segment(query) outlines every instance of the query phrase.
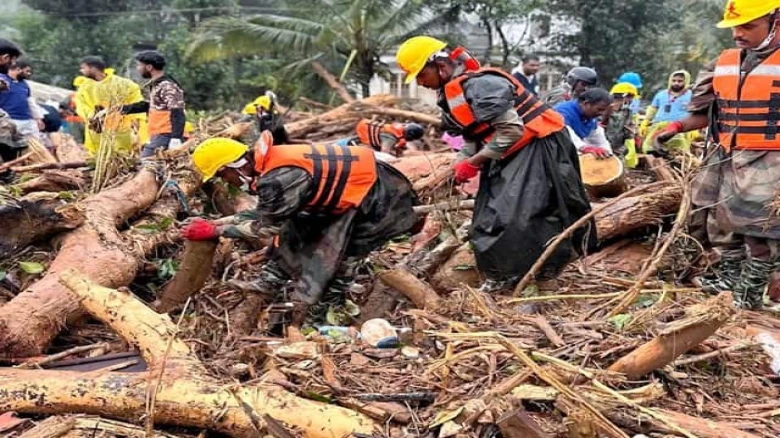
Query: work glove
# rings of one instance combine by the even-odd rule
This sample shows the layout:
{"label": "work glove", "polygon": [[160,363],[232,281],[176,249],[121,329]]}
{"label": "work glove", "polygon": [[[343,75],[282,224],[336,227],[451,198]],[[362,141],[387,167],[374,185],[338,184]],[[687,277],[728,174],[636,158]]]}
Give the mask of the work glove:
{"label": "work glove", "polygon": [[683,127],[682,122],[676,121],[671,123],[670,123],[665,127],[657,134],[655,138],[655,142],[662,145],[672,139],[676,135],[683,131]]}
{"label": "work glove", "polygon": [[467,182],[478,175],[480,168],[472,164],[466,159],[465,159],[458,163],[454,166],[455,176],[455,181],[458,183],[463,183]]}
{"label": "work glove", "polygon": [[594,146],[585,146],[579,151],[583,154],[591,154],[595,155],[599,159],[604,159],[608,158],[612,155],[608,149],[601,148]]}
{"label": "work glove", "polygon": [[212,240],[218,238],[220,235],[219,227],[212,222],[201,218],[194,218],[181,229],[180,233],[183,238],[187,240],[198,241]]}
{"label": "work glove", "polygon": [[650,121],[646,119],[640,124],[639,131],[639,136],[644,137],[642,138],[646,137],[649,129]]}
{"label": "work glove", "polygon": [[173,138],[169,140],[168,147],[169,150],[173,150],[177,149],[181,147],[182,143],[181,139],[175,138]]}

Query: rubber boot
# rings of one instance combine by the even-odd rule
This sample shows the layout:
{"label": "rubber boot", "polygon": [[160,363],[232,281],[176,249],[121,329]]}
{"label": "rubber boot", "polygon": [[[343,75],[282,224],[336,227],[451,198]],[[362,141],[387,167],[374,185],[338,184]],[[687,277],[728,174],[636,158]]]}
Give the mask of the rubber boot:
{"label": "rubber boot", "polygon": [[764,292],[769,282],[769,278],[770,274],[780,267],[780,261],[765,261],[752,259],[754,260],[745,261],[739,281],[735,286],[734,291],[734,297],[736,305],[741,308],[756,310],[760,309],[763,305],[763,298]]}
{"label": "rubber boot", "polygon": [[726,291],[733,291],[740,278],[746,254],[743,249],[735,249],[722,251],[720,261],[713,265],[708,272],[702,276],[695,279],[694,283],[708,293],[716,294]]}
{"label": "rubber boot", "polygon": [[272,261],[268,261],[264,266],[257,279],[252,281],[231,280],[227,283],[233,287],[242,291],[260,294],[270,300],[280,295],[290,278],[279,266],[278,264]]}

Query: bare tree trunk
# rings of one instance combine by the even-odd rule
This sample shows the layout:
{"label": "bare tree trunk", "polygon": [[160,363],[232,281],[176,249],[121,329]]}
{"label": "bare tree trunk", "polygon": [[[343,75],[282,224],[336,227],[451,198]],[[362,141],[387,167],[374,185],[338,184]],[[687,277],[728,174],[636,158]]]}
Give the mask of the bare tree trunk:
{"label": "bare tree trunk", "polygon": [[326,69],[323,65],[315,61],[311,63],[312,67],[316,74],[322,78],[334,91],[345,103],[350,103],[355,101],[355,100],[346,89],[343,84],[341,84],[335,76]]}

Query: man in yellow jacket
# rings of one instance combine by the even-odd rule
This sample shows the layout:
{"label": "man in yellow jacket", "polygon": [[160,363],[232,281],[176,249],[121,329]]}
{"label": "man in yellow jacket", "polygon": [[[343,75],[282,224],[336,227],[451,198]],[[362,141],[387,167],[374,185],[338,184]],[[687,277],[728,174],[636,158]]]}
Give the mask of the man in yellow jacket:
{"label": "man in yellow jacket", "polygon": [[[128,79],[115,75],[111,69],[107,69],[105,61],[99,57],[93,56],[83,58],[80,64],[80,71],[82,75],[93,80],[84,82],[78,89],[75,96],[76,113],[84,120],[89,122],[90,127],[85,131],[85,146],[91,156],[96,155],[101,145],[101,141],[109,141],[115,149],[127,153],[132,152],[134,144],[142,144],[147,141],[146,114],[121,115],[119,111],[123,105],[131,104],[143,100],[140,88],[136,83]],[[138,133],[136,138],[134,132]]]}

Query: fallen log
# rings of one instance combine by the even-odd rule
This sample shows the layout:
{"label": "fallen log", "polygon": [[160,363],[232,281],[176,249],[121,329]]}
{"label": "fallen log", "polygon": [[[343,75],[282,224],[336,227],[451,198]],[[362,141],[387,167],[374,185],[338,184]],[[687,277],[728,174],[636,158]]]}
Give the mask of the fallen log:
{"label": "fallen log", "polygon": [[643,158],[648,169],[654,172],[658,181],[676,181],[678,179],[669,166],[667,160],[650,155],[644,155]]}
{"label": "fallen log", "polygon": [[657,337],[616,361],[608,370],[625,374],[628,378],[636,380],[653,371],[673,362],[676,358],[685,353],[715,333],[717,329],[727,322],[733,313],[732,298],[730,293],[724,292],[700,305],[695,307],[692,315],[675,323],[660,333]]}
{"label": "fallen log", "polygon": [[354,433],[372,434],[376,424],[364,415],[339,407],[299,398],[275,385],[265,384],[230,387],[209,376],[204,366],[186,344],[177,337],[177,327],[167,316],[158,314],[130,294],[99,286],[86,280],[85,276],[71,270],[62,272],[61,280],[73,296],[74,301],[80,302],[91,315],[107,324],[125,340],[138,348],[148,366],[148,372],[136,373],[98,371],[87,373],[68,371],[26,370],[0,367],[0,394],[6,394],[0,401],[0,409],[35,414],[86,413],[134,422],[146,416],[147,426],[166,424],[210,430],[237,437],[262,436],[264,431],[258,430],[242,405],[246,403],[259,418],[267,415],[301,431],[306,437],[329,438],[347,436]]}
{"label": "fallen log", "polygon": [[286,130],[291,138],[304,138],[308,135],[322,128],[332,124],[344,124],[346,120],[350,119],[349,122],[353,129],[356,122],[362,117],[359,113],[355,112],[355,105],[372,105],[380,107],[390,106],[399,100],[397,97],[388,95],[376,95],[351,103],[346,103],[332,110],[307,119],[290,123],[285,125]]}
{"label": "fallen log", "polygon": [[76,417],[66,417],[56,416],[47,418],[32,428],[19,435],[19,438],[57,438],[67,433],[75,427],[76,423]]}
{"label": "fallen log", "polygon": [[621,159],[614,156],[604,159],[600,159],[592,154],[583,154],[579,158],[582,180],[588,193],[593,199],[608,198],[615,197],[626,191],[628,187],[625,177],[625,170]]}
{"label": "fallen log", "polygon": [[28,193],[41,191],[50,192],[58,192],[81,189],[87,185],[87,181],[83,176],[82,172],[75,170],[44,170],[41,175],[16,186],[24,193]]}
{"label": "fallen log", "polygon": [[76,205],[67,203],[59,198],[56,193],[51,197],[47,197],[42,199],[26,198],[0,205],[0,222],[2,226],[2,232],[0,232],[0,260],[12,255],[19,249],[59,232],[75,229],[82,224],[85,219],[83,212]]}
{"label": "fallen log", "polygon": [[66,134],[59,132],[54,133],[50,133],[49,136],[55,148],[55,156],[59,162],[71,162],[86,161],[88,156],[85,148],[76,142],[71,135]]}
{"label": "fallen log", "polygon": [[22,155],[17,158],[7,162],[0,164],[0,172],[3,172],[17,165],[22,163],[32,157],[34,153],[33,152],[29,152]]}
{"label": "fallen log", "polygon": [[152,307],[160,313],[166,313],[185,303],[188,298],[201,289],[210,276],[212,264],[218,243],[217,239],[212,241],[186,241],[184,252],[178,270],[173,278],[165,287],[159,299],[155,301]]}
{"label": "fallen log", "polygon": [[45,163],[41,163],[33,164],[25,166],[16,166],[11,168],[14,172],[20,173],[38,171],[50,169],[72,169],[86,167],[88,166],[88,163],[84,161],[79,161],[77,162],[65,162]]}
{"label": "fallen log", "polygon": [[[44,276],[0,308],[0,355],[8,357],[26,357],[40,355],[59,332],[68,318],[74,318],[80,316],[78,302],[58,281],[59,274],[70,268],[79,267],[88,278],[96,283],[112,287],[125,286],[132,281],[143,261],[146,252],[169,237],[167,232],[131,232],[123,234],[118,231],[117,227],[136,214],[150,206],[155,200],[159,187],[155,170],[143,169],[132,179],[114,188],[96,194],[79,203],[85,219],[83,224],[64,236],[60,250]],[[201,183],[193,171],[187,171],[178,179],[185,196],[189,196],[196,191]],[[164,206],[161,213],[168,214],[181,208],[175,196],[169,194],[158,202]]]}
{"label": "fallen log", "polygon": [[628,197],[608,206],[595,217],[597,232],[600,241],[608,241],[628,234],[644,227],[660,223],[665,216],[672,214],[679,208],[682,197],[682,191],[678,184],[656,186],[656,190],[651,191],[643,195]]}
{"label": "fallen log", "polygon": [[410,300],[417,307],[422,309],[426,308],[430,309],[434,309],[440,306],[441,302],[440,298],[436,292],[428,285],[424,282],[416,277],[410,272],[401,268],[383,272],[379,277],[381,281],[387,285],[400,292]]}
{"label": "fallen log", "polygon": [[413,121],[429,125],[436,127],[440,127],[442,123],[440,117],[418,112],[398,109],[372,106],[368,106],[362,111],[372,114]]}

